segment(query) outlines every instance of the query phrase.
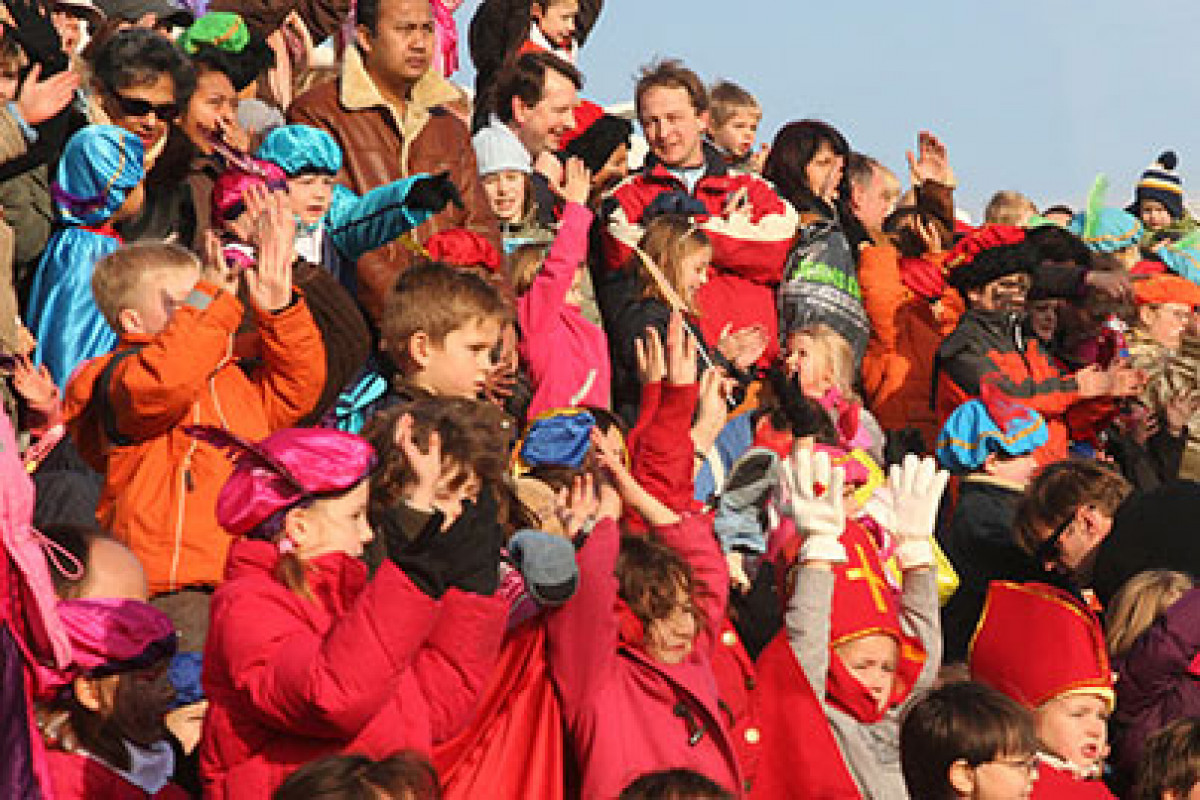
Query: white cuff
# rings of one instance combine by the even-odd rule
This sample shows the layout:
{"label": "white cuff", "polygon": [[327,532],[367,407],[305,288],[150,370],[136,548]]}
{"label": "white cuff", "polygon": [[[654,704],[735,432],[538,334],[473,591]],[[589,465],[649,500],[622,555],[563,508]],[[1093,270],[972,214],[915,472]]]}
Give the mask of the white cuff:
{"label": "white cuff", "polygon": [[799,558],[801,564],[810,561],[821,561],[835,563],[842,563],[848,560],[845,548],[837,536],[833,536],[826,534],[808,535],[801,548]]}
{"label": "white cuff", "polygon": [[929,537],[903,539],[896,551],[897,561],[902,571],[925,567],[932,567],[934,563],[934,555],[932,543]]}

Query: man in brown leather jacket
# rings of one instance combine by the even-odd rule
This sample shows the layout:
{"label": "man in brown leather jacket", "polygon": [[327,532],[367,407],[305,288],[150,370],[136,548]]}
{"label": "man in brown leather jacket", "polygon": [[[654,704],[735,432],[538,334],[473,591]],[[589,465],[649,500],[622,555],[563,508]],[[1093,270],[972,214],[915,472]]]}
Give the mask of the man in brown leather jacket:
{"label": "man in brown leather jacket", "polygon": [[[360,195],[382,184],[418,173],[448,172],[464,199],[465,209],[449,206],[409,235],[421,244],[437,232],[461,226],[485,235],[499,247],[499,228],[483,192],[467,127],[445,106],[462,100],[459,90],[431,69],[434,47],[434,22],[429,0],[359,0],[357,47],[347,48],[339,79],[320,84],[295,100],[288,112],[289,121],[328,130],[344,151],[344,165],[339,179]],[[410,248],[397,241],[360,258],[357,270],[359,299],[370,316],[377,322],[385,299],[399,274],[415,259]]]}

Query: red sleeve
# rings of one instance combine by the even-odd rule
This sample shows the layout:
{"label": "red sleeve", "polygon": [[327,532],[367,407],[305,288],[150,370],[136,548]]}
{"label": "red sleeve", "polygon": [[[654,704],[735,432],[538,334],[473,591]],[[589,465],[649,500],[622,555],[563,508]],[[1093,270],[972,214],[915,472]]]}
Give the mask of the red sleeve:
{"label": "red sleeve", "polygon": [[309,621],[296,614],[293,597],[281,586],[282,594],[232,595],[214,600],[214,635],[224,647],[225,660],[235,688],[268,724],[302,735],[323,738],[348,738],[358,733],[378,712],[380,707],[394,698],[399,675],[410,668],[438,618],[438,604],[418,590],[395,566],[386,561],[354,602],[323,636],[315,633]]}
{"label": "red sleeve", "polygon": [[698,384],[676,385],[663,383],[661,390],[661,399],[648,423],[643,427],[631,452],[634,478],[654,497],[677,513],[692,508],[694,491],[693,474],[693,445],[690,433],[691,424],[698,394]]}
{"label": "red sleeve", "polygon": [[311,410],[321,397],[326,379],[326,361],[323,338],[302,296],[290,306],[277,313],[255,312],[261,338],[265,368],[255,376],[269,424],[273,430],[291,426]]}
{"label": "red sleeve", "polygon": [[581,707],[583,700],[598,690],[611,670],[617,657],[618,625],[614,609],[618,594],[618,584],[613,572],[620,544],[620,536],[616,523],[606,517],[598,522],[584,545],[577,553],[579,572],[579,586],[574,596],[560,608],[549,613],[547,619],[547,644],[551,675],[567,712]]}

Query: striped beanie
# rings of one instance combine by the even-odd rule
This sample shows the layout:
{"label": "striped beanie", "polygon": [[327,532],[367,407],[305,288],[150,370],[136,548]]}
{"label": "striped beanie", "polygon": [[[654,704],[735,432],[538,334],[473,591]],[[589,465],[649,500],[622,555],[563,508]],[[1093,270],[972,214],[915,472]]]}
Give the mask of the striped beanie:
{"label": "striped beanie", "polygon": [[1180,220],[1184,214],[1182,182],[1176,170],[1178,159],[1176,153],[1168,150],[1162,153],[1155,162],[1144,171],[1135,189],[1134,207],[1140,206],[1143,200],[1154,200],[1164,205],[1173,220]]}

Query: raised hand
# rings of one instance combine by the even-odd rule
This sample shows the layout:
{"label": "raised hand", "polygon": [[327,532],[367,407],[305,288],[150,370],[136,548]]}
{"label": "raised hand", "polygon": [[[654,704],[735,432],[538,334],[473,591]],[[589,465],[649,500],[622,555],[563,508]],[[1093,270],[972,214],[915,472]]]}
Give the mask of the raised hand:
{"label": "raised hand", "polygon": [[10,33],[33,63],[44,66],[46,74],[51,75],[67,69],[69,62],[68,58],[62,47],[61,39],[52,21],[49,5],[41,0],[4,0],[13,24],[9,29]]}
{"label": "raised hand", "polygon": [[945,146],[931,132],[923,131],[918,136],[918,154],[915,158],[910,150],[906,154],[910,170],[910,177],[914,187],[931,180],[952,188],[956,186],[956,180],[952,169],[949,164]]}
{"label": "raised hand", "polygon": [[900,543],[898,558],[903,569],[933,566],[934,561],[931,537],[933,533],[942,495],[949,477],[947,471],[940,470],[932,457],[919,458],[914,454],[908,454],[902,463],[892,465],[889,474],[889,484],[894,510],[894,532]]}
{"label": "raised hand", "polygon": [[731,363],[740,370],[748,369],[761,358],[768,344],[768,335],[764,325],[749,326],[730,331],[731,326],[727,325],[717,345],[718,351]]}
{"label": "raised hand", "polygon": [[458,189],[450,178],[448,169],[435,175],[421,177],[414,180],[405,198],[405,204],[410,207],[424,209],[435,213],[439,212],[452,202],[459,210],[464,208],[464,202]]}
{"label": "raised hand", "polygon": [[581,159],[573,157],[567,160],[563,172],[561,184],[557,193],[568,203],[585,204],[590,194],[592,174]]}
{"label": "raised hand", "polygon": [[[254,305],[263,311],[274,312],[281,310],[291,303],[292,295],[292,272],[295,259],[295,220],[284,192],[271,192],[262,199],[262,209],[254,221],[251,243],[255,248],[257,255],[257,264],[243,273],[247,292]],[[250,192],[247,196],[247,213],[251,211]]]}
{"label": "raised hand", "polygon": [[666,365],[664,349],[657,329],[652,326],[648,326],[645,331],[645,336],[634,340],[634,348],[640,385],[644,386],[659,383],[663,380],[666,374]]}
{"label": "raised hand", "polygon": [[34,365],[27,354],[16,355],[12,379],[13,387],[29,406],[40,411],[47,411],[59,397],[59,391],[45,365]]}
{"label": "raised hand", "polygon": [[397,421],[394,436],[394,440],[414,476],[414,480],[403,489],[406,503],[413,508],[428,511],[434,509],[437,490],[442,470],[442,460],[440,436],[437,430],[432,430],[429,435],[427,446],[424,450],[417,444],[413,435],[414,421],[410,414],[403,414]]}
{"label": "raised hand", "polygon": [[843,467],[833,467],[829,454],[797,445],[789,458],[780,463],[780,487],[787,509],[804,541],[800,555],[800,561],[818,566],[845,561],[847,556],[840,539],[846,520],[843,492],[845,475]]}
{"label": "raised hand", "polygon": [[75,72],[61,71],[44,80],[40,79],[42,69],[40,64],[35,63],[22,83],[16,101],[17,110],[26,123],[32,126],[36,126],[57,115],[71,102],[80,83],[80,78]]}
{"label": "raised hand", "polygon": [[681,311],[675,309],[672,313],[668,326],[666,348],[666,382],[675,385],[690,385],[696,383],[697,367],[697,345],[695,337],[690,328],[685,322]]}
{"label": "raised hand", "polygon": [[600,500],[593,476],[587,473],[574,478],[571,486],[560,489],[555,498],[555,513],[561,523],[563,530],[569,538],[573,539],[585,528],[596,520],[600,510]]}

